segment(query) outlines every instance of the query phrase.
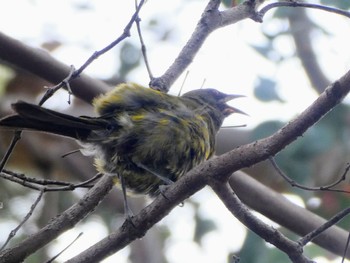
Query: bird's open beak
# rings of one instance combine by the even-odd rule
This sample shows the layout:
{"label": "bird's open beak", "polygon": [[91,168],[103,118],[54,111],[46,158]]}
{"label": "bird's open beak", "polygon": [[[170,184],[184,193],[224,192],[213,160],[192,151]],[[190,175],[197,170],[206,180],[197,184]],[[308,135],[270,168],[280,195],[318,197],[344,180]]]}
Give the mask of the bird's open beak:
{"label": "bird's open beak", "polygon": [[[226,104],[227,107],[224,109],[224,113],[227,117],[228,116],[233,113],[237,113],[242,114],[248,116],[249,116],[248,114],[236,108]],[[244,95],[228,94],[223,100],[225,103],[237,98],[245,97]]]}

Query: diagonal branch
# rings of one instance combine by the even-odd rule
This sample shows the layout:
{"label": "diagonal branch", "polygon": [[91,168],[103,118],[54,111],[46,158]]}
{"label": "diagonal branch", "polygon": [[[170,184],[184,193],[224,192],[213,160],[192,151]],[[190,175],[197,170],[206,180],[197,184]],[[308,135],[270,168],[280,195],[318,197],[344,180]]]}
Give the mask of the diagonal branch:
{"label": "diagonal branch", "polygon": [[33,204],[32,205],[29,212],[27,214],[16,228],[11,231],[7,239],[0,249],[1,252],[7,245],[10,241],[16,234],[18,231],[30,217],[33,213],[33,212],[42,198],[44,192],[45,191],[41,190],[37,198]]}
{"label": "diagonal branch", "polygon": [[242,203],[233,191],[228,184],[225,184],[220,181],[212,180],[210,185],[229,211],[242,223],[258,235],[268,242],[272,244],[279,249],[287,254],[293,262],[303,263],[312,262],[303,255],[303,250],[301,245],[296,242],[293,242],[278,231],[272,227],[264,223],[251,213],[249,209]]}
{"label": "diagonal branch", "polygon": [[208,36],[216,29],[229,25],[250,17],[255,14],[254,5],[247,1],[237,6],[225,11],[220,12],[218,9],[220,1],[216,0],[211,0],[206,7],[192,35],[175,60],[172,64],[161,77],[155,78],[152,79],[149,85],[163,91],[168,91],[171,86],[175,81],[186,69],[192,62],[197,53],[198,52]]}

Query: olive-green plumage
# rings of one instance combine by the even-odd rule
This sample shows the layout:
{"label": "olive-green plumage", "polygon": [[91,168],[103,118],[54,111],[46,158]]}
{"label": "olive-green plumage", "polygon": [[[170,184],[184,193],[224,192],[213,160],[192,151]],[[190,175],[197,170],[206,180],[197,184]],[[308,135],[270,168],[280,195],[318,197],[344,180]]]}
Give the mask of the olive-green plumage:
{"label": "olive-green plumage", "polygon": [[237,95],[227,95],[213,89],[203,89],[191,91],[179,97],[173,96],[134,84],[127,83],[119,85],[108,93],[95,99],[93,103],[99,117],[75,117],[23,102],[13,103],[13,109],[18,113],[0,120],[0,126],[41,131],[57,134],[77,139],[83,148],[82,153],[95,156],[95,163],[98,171],[106,174],[115,175],[117,184],[122,178],[127,189],[131,192],[144,194],[155,195],[159,194],[159,185],[168,184],[175,181],[191,169],[213,155],[215,147],[215,136],[225,118],[234,112],[244,113],[226,104],[226,102],[234,98],[241,97]]}

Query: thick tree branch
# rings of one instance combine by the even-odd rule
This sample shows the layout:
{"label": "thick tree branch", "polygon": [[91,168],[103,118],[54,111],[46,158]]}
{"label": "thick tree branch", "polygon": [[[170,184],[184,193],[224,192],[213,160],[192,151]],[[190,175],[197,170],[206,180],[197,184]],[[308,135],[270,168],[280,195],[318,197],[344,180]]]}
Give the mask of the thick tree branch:
{"label": "thick tree branch", "polygon": [[[69,75],[71,68],[63,63],[57,60],[43,50],[36,48],[29,47],[21,42],[10,37],[0,32],[0,59],[20,68],[32,73],[52,83],[59,83]],[[108,86],[102,82],[90,77],[82,73],[79,78],[75,79],[71,84],[72,91],[74,95],[83,100],[90,103],[94,97],[109,90]]]}

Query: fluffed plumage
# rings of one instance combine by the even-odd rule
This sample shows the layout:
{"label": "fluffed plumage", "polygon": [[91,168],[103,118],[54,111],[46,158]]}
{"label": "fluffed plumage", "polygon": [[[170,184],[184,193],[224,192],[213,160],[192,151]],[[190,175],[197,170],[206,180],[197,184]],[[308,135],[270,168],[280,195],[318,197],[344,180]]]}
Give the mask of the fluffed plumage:
{"label": "fluffed plumage", "polygon": [[227,95],[213,89],[203,89],[191,91],[179,97],[173,96],[135,84],[130,83],[119,85],[109,92],[95,99],[93,103],[99,117],[75,117],[24,102],[13,103],[13,109],[18,114],[3,118],[0,122],[0,126],[18,129],[27,129],[47,132],[77,139],[82,146],[84,154],[90,154],[95,156],[95,164],[98,171],[106,174],[115,175],[118,182],[122,178],[126,188],[130,191],[135,193],[148,194],[153,196],[158,194],[160,185],[174,182],[191,169],[213,155],[215,147],[215,136],[225,118],[233,113],[244,113],[239,110],[226,104],[229,100],[242,96],[238,95]]}

